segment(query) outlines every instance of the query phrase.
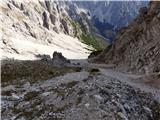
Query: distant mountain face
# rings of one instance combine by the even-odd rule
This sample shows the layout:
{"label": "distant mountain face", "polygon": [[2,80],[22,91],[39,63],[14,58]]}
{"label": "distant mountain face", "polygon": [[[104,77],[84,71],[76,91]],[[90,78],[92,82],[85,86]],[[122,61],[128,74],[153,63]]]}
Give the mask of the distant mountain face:
{"label": "distant mountain face", "polygon": [[120,28],[125,26],[137,16],[141,7],[147,6],[148,2],[146,1],[68,1],[62,3],[65,4],[65,9],[66,7],[67,11],[71,18],[72,18],[75,20],[79,19],[80,16],[78,15],[82,14],[87,18],[90,23],[91,24],[88,24],[93,26],[90,28],[94,28],[94,32],[96,32],[103,36],[104,37],[112,40],[114,37],[116,31]]}
{"label": "distant mountain face", "polygon": [[92,18],[92,19],[95,18],[101,22],[105,22],[118,27],[124,26],[128,24],[128,22],[129,22],[139,13],[139,9],[144,6],[146,6],[148,2],[144,1],[91,1],[83,2],[79,1],[77,2],[73,2],[81,9],[86,10],[88,14],[86,14]]}

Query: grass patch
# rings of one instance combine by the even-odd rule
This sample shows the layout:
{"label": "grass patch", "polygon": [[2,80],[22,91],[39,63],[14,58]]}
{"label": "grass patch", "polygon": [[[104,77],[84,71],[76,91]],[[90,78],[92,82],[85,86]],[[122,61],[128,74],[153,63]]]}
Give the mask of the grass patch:
{"label": "grass patch", "polygon": [[74,29],[78,29],[77,28],[76,22],[72,21],[70,21],[71,24]]}
{"label": "grass patch", "polygon": [[101,43],[101,41],[96,39],[96,37],[89,32],[88,34],[86,26],[83,24],[82,20],[77,21],[79,22],[71,21],[70,22],[70,23],[74,30],[75,31],[74,36],[79,38],[81,41],[83,43],[94,48],[95,49],[91,49],[85,48],[91,51],[96,51],[103,50],[105,47],[105,45]]}
{"label": "grass patch", "polygon": [[95,38],[96,37],[90,36],[92,35],[82,33],[81,35],[81,39],[83,43],[93,47],[95,50],[91,50],[94,51],[98,51],[102,50],[102,48],[99,43]]}
{"label": "grass patch", "polygon": [[52,62],[43,61],[39,60],[33,61],[27,61],[9,60],[4,60],[6,61],[2,61],[1,70],[1,76],[2,86],[4,86],[8,84],[16,84],[22,82],[20,81],[26,79],[30,82],[33,83],[39,80],[44,80],[49,79],[56,76],[64,75],[66,73],[77,71],[77,68],[75,67],[57,67],[52,64]]}
{"label": "grass patch", "polygon": [[79,24],[74,21],[70,21],[70,23],[74,31],[74,36],[78,38],[80,38],[81,31],[80,26]]}
{"label": "grass patch", "polygon": [[33,91],[26,93],[24,96],[24,100],[28,101],[37,96],[39,93],[35,91]]}

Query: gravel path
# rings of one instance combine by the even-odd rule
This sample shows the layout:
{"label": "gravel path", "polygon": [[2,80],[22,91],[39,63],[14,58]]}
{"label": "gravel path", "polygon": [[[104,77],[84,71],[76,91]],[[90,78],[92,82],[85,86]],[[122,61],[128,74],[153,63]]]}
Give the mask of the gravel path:
{"label": "gravel path", "polygon": [[107,76],[120,80],[122,82],[123,82],[133,87],[138,88],[143,91],[148,92],[153,94],[154,98],[160,102],[160,89],[158,89],[154,87],[147,85],[144,83],[138,80],[140,79],[137,79],[143,76],[139,75],[125,74],[124,73],[118,72],[114,70],[110,69],[100,69],[101,72],[105,75],[106,75],[107,78]]}
{"label": "gravel path", "polygon": [[108,64],[99,64],[89,63],[85,60],[80,60],[76,62],[82,63],[80,64],[85,67],[86,66],[92,68],[99,68],[102,74],[106,76],[106,77],[110,77],[121,81],[122,82],[123,82],[135,88],[137,88],[148,93],[152,93],[155,99],[160,102],[160,89],[156,88],[155,87],[148,84],[145,84],[142,79],[145,75],[138,75],[127,73],[121,72],[114,69],[115,67],[114,65]]}

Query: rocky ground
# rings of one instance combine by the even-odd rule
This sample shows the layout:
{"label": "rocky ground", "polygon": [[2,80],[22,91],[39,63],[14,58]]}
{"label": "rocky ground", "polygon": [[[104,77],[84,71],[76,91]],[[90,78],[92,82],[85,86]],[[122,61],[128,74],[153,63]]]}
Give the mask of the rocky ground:
{"label": "rocky ground", "polygon": [[[75,61],[70,63],[63,58],[64,61],[68,63],[72,71],[66,70],[66,72],[61,71],[54,76],[49,76],[48,80],[46,75],[45,79],[39,78],[39,80],[32,82],[31,77],[26,77],[12,81],[13,82],[2,81],[2,101],[1,105],[3,110],[1,111],[3,120],[72,120],[135,120],[160,120],[160,101],[155,99],[152,94],[141,89],[137,88],[131,84],[126,83],[124,79],[132,79],[126,76],[120,75],[115,76],[114,72],[114,68],[110,66],[104,66],[93,64],[89,64],[86,62],[76,63]],[[59,53],[58,57],[59,56],[63,57]],[[65,68],[59,67],[63,70]],[[2,71],[3,74],[3,68]]]}

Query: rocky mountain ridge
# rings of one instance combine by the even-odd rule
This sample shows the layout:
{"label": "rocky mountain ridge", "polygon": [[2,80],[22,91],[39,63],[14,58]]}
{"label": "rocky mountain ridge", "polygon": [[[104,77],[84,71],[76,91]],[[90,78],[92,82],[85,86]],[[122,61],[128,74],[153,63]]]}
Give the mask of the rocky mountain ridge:
{"label": "rocky mountain ridge", "polygon": [[140,8],[146,6],[147,4],[147,0],[146,2],[144,1],[88,1],[84,2],[78,1],[73,2],[75,1],[71,2],[77,6],[77,11],[81,11],[87,14],[88,17],[90,17],[90,19],[95,18],[97,18],[99,22],[105,22],[109,24],[114,25],[116,27],[121,27],[126,25],[137,15]]}
{"label": "rocky mountain ridge", "polygon": [[99,34],[108,39],[109,39],[108,42],[111,42],[114,38],[115,34],[119,28],[126,26],[129,22],[133,20],[136,15],[138,15],[138,12],[141,7],[147,6],[148,1],[65,1],[61,2],[63,3],[64,7],[68,13],[68,15],[72,18],[77,21],[79,21],[81,16],[83,19],[83,21],[89,30],[90,27],[90,31],[95,32]]}

